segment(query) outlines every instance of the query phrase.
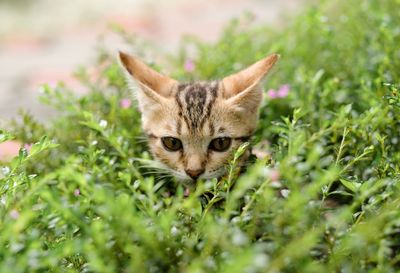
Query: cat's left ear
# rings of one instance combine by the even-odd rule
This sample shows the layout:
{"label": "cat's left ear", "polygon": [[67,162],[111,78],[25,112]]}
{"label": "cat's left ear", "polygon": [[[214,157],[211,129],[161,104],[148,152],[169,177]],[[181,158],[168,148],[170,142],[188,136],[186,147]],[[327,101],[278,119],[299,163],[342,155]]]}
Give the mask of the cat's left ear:
{"label": "cat's left ear", "polygon": [[226,77],[222,80],[223,90],[223,94],[230,105],[235,105],[250,110],[256,110],[260,104],[262,99],[262,90],[259,85],[259,83],[268,73],[279,58],[279,54],[272,54],[235,74]]}

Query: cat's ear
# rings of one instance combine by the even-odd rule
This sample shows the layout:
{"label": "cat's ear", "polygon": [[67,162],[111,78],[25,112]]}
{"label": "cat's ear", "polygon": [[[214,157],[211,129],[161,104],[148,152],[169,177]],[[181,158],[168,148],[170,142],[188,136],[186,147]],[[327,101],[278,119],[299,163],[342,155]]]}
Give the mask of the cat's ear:
{"label": "cat's ear", "polygon": [[224,97],[228,100],[230,104],[239,105],[246,108],[257,108],[261,102],[262,96],[262,90],[258,85],[261,80],[265,77],[279,58],[279,54],[273,54],[259,61],[244,69],[239,72],[224,78],[222,81]]}
{"label": "cat's ear", "polygon": [[[168,98],[171,94],[174,87],[177,83],[177,81],[173,79],[161,74],[148,66],[138,59],[123,52],[119,52],[119,57],[122,65],[125,69],[129,77],[133,78],[140,86],[143,93],[147,98],[157,102],[162,102],[164,98]],[[139,104],[141,104],[141,97],[145,98],[138,93]]]}

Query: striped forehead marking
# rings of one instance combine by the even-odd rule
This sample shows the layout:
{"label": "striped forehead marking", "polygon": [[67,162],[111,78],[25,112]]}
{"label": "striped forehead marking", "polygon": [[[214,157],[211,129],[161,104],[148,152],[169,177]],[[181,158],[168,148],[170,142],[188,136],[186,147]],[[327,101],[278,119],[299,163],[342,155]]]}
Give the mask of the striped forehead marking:
{"label": "striped forehead marking", "polygon": [[182,116],[187,126],[192,133],[197,130],[201,130],[204,125],[206,120],[210,116],[213,105],[218,95],[218,81],[212,82],[206,82],[184,83],[179,84],[177,93],[176,94],[176,100],[180,111],[179,115]]}

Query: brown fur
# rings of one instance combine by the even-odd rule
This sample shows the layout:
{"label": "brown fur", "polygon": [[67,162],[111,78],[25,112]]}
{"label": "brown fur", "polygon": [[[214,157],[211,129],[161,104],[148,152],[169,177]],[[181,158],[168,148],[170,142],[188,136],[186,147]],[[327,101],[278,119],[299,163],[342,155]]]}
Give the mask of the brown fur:
{"label": "brown fur", "polygon": [[[193,173],[201,173],[200,178],[207,179],[222,176],[225,172],[225,165],[229,160],[233,151],[249,138],[254,131],[257,123],[259,106],[262,100],[262,90],[259,84],[260,80],[266,75],[278,59],[278,55],[274,54],[233,75],[226,77],[221,81],[185,83],[180,83],[153,70],[137,59],[124,53],[120,53],[120,59],[128,75],[128,80],[135,79],[141,88],[136,93],[142,117],[142,126],[144,130],[151,138],[149,145],[153,156],[170,169],[175,176],[182,180],[191,180],[189,175]],[[217,152],[209,149],[209,145],[212,140],[220,137],[228,137],[232,139],[232,143],[229,149],[223,152]],[[175,152],[168,151],[162,146],[161,137],[176,137],[183,143],[183,149]]]}

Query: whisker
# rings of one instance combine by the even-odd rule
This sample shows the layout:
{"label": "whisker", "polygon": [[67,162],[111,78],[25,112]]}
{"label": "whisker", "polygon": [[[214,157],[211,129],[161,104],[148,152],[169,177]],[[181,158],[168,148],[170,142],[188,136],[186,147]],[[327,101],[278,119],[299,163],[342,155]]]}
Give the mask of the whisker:
{"label": "whisker", "polygon": [[156,174],[154,175],[160,174],[164,175],[166,173],[164,172],[151,171],[143,173],[145,175],[153,175]]}
{"label": "whisker", "polygon": [[147,139],[143,140],[135,140],[135,144],[142,144],[146,143],[147,144],[148,143]]}
{"label": "whisker", "polygon": [[162,180],[167,178],[168,179],[172,178],[174,176],[168,175],[165,175],[161,176],[157,176],[156,179],[158,181]]}
{"label": "whisker", "polygon": [[156,179],[166,179],[166,178],[170,179],[174,177],[178,178],[179,180],[183,180],[187,179],[187,177],[178,171],[170,168],[161,162],[150,159],[137,158],[133,158],[131,159],[139,163],[138,169],[142,171],[143,171],[143,175],[154,175]]}
{"label": "whisker", "polygon": [[153,168],[158,169],[149,165],[141,165],[137,167],[140,169],[149,169]]}
{"label": "whisker", "polygon": [[137,136],[132,136],[132,138],[136,139],[140,139],[147,138],[147,136],[143,135],[135,135]]}

